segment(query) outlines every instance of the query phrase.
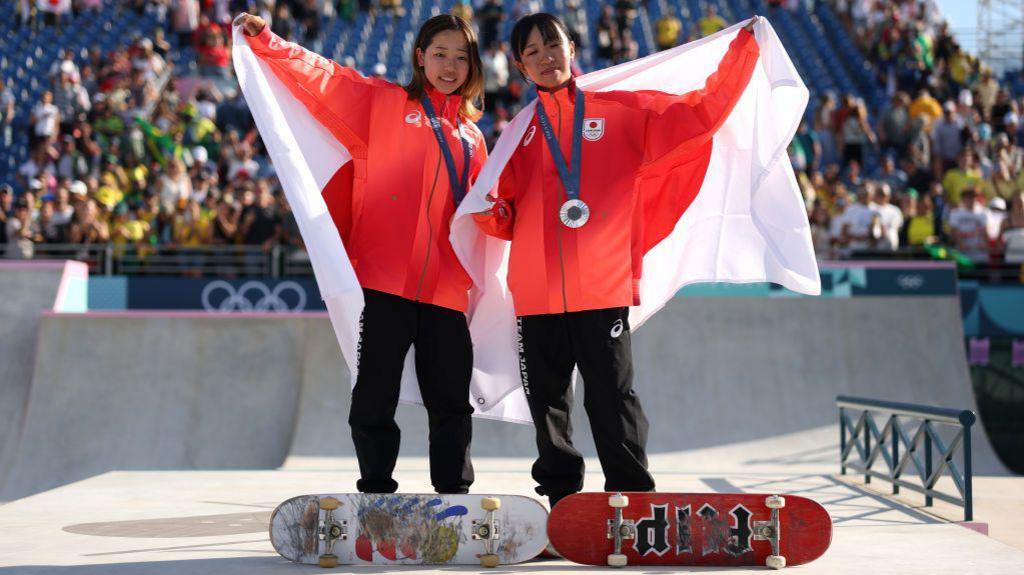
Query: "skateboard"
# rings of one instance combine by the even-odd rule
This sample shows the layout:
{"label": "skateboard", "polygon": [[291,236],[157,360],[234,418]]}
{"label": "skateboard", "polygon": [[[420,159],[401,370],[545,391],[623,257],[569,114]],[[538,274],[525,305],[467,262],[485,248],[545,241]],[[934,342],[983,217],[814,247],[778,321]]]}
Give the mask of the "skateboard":
{"label": "skateboard", "polygon": [[801,497],[758,494],[690,493],[631,493],[583,493],[571,495],[558,502],[551,512],[548,523],[548,536],[553,547],[566,559],[576,563],[619,567],[629,565],[739,566],[765,565],[774,569],[807,563],[821,556],[831,543],[832,521],[826,510],[814,501]]}
{"label": "skateboard", "polygon": [[538,501],[527,497],[490,495],[378,494],[343,493],[299,496],[284,501],[272,513],[269,530],[271,542],[279,554],[293,562],[331,567],[341,564],[356,565],[364,564],[409,565],[434,564],[495,566],[523,562],[534,558],[545,548],[547,541],[545,530],[547,511]]}

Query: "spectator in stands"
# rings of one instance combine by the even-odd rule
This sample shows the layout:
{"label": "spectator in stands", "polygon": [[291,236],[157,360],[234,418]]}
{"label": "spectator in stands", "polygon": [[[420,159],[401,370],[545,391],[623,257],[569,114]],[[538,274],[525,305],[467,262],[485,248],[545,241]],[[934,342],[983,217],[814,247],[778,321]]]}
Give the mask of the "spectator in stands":
{"label": "spectator in stands", "polygon": [[845,99],[844,108],[839,111],[839,119],[838,126],[839,139],[842,144],[842,161],[847,162],[854,160],[859,163],[863,164],[868,145],[877,146],[877,138],[868,121],[866,105],[854,95],[848,94]]}
{"label": "spectator in stands", "polygon": [[268,183],[265,179],[257,181],[257,202],[241,213],[239,232],[243,244],[260,246],[264,252],[268,252],[274,244],[278,243],[282,233],[280,216],[275,200]]}
{"label": "spectator in stands", "polygon": [[131,245],[137,248],[145,246],[150,230],[149,222],[138,218],[137,211],[131,209],[127,203],[121,203],[113,210],[113,220],[110,226],[111,243],[115,244],[115,251],[119,250],[123,252],[123,246]]}
{"label": "spectator in stands", "polygon": [[906,207],[904,211],[904,226],[900,236],[901,242],[912,247],[921,247],[938,242],[935,225],[934,202],[929,194],[919,195],[915,189],[911,192],[906,195]]}
{"label": "spectator in stands", "polygon": [[833,240],[831,230],[831,217],[826,207],[819,202],[815,204],[810,216],[810,224],[812,245],[818,261],[822,261],[834,259]]}
{"label": "spectator in stands", "polygon": [[842,217],[840,236],[840,243],[850,251],[867,250],[875,248],[881,235],[881,230],[878,213],[870,202],[873,191],[873,185],[867,184],[857,188],[856,203],[847,208]]}
{"label": "spectator in stands", "polygon": [[659,19],[656,23],[656,42],[659,50],[665,50],[674,47],[678,44],[679,37],[682,27],[682,21],[677,17],[673,8],[669,7]]}
{"label": "spectator in stands", "polygon": [[193,36],[199,25],[200,9],[200,5],[198,0],[176,0],[172,5],[172,20],[174,32],[177,34],[180,46],[191,46],[193,43]]}
{"label": "spectator in stands", "polygon": [[472,5],[466,0],[456,0],[456,1],[452,8],[450,13],[470,23],[474,22],[474,13]]}
{"label": "spectator in stands", "polygon": [[483,46],[490,46],[496,41],[500,40],[500,27],[505,18],[505,15],[501,0],[488,0],[477,10],[476,19],[479,27],[481,44]]}
{"label": "spectator in stands", "polygon": [[717,5],[708,3],[705,8],[705,15],[698,21],[697,26],[702,37],[709,36],[727,27],[727,23],[717,12]]}
{"label": "spectator in stands", "polygon": [[822,157],[822,146],[817,132],[808,125],[806,121],[802,121],[798,127],[797,133],[790,144],[790,158],[796,170],[810,174],[819,170]]}
{"label": "spectator in stands", "polygon": [[597,40],[595,48],[595,57],[599,63],[599,67],[607,66],[615,57],[619,49],[619,30],[614,19],[614,11],[611,5],[603,5],[597,25]]}
{"label": "spectator in stands", "polygon": [[927,89],[921,89],[918,93],[917,98],[910,104],[909,113],[912,119],[916,119],[920,118],[924,120],[924,125],[926,130],[930,130],[931,122],[943,116],[943,111],[939,102],[935,99]]}
{"label": "spectator in stands", "polygon": [[0,148],[8,148],[12,145],[13,139],[13,123],[15,116],[15,98],[12,90],[8,89],[5,84],[3,78],[0,78]]}
{"label": "spectator in stands", "polygon": [[935,159],[937,173],[943,173],[955,167],[958,158],[963,148],[962,132],[964,131],[964,123],[958,113],[956,104],[952,101],[947,101],[943,107],[943,116],[934,123],[931,130],[932,144],[932,152]]}
{"label": "spectator in stands", "polygon": [[822,157],[821,164],[826,166],[832,164],[836,164],[839,160],[839,153],[833,127],[833,120],[837,107],[836,95],[832,91],[827,91],[819,98],[817,109],[814,116],[813,131],[818,135],[822,150]]}
{"label": "spectator in stands", "polygon": [[583,49],[587,46],[589,38],[587,19],[587,13],[583,0],[566,0],[563,15],[563,20],[569,32],[569,37],[575,44],[578,51]]}
{"label": "spectator in stands", "polygon": [[53,93],[48,90],[43,92],[40,101],[32,110],[29,120],[32,129],[30,141],[30,147],[35,149],[40,142],[48,144],[56,137],[61,120],[59,109],[53,103]]}
{"label": "spectator in stands", "polygon": [[175,245],[184,247],[195,247],[210,244],[212,239],[212,229],[209,218],[203,215],[200,202],[195,198],[187,200],[186,208],[174,216],[173,223],[173,236]]}
{"label": "spectator in stands", "polygon": [[34,6],[35,2],[32,0],[19,0],[18,3],[17,14],[19,23],[22,27],[26,27],[30,26],[35,27],[34,20]]}
{"label": "spectator in stands", "polygon": [[1003,223],[999,242],[1004,246],[1006,262],[1019,264],[1024,263],[1024,195],[1018,195],[1009,202],[1009,208],[1007,216]]}
{"label": "spectator in stands", "polygon": [[172,158],[167,162],[166,172],[157,179],[156,192],[160,199],[162,210],[171,215],[177,210],[183,207],[192,193],[192,187],[191,180],[188,176],[181,161],[177,158]]}
{"label": "spectator in stands", "polygon": [[977,201],[978,195],[976,189],[972,187],[965,187],[960,194],[960,205],[951,211],[949,217],[949,234],[955,248],[971,260],[975,262],[983,262],[988,260],[988,252],[987,217],[984,209]]}
{"label": "spectator in stands", "polygon": [[75,61],[75,51],[67,49],[61,49],[59,58],[53,61],[48,78],[50,79],[50,84],[56,86],[61,74],[65,74],[71,77],[73,81],[79,82],[79,74],[78,65]]}
{"label": "spectator in stands", "polygon": [[226,43],[226,37],[219,29],[210,28],[201,37],[203,42],[198,48],[200,73],[207,76],[230,77],[230,50]]}
{"label": "spectator in stands", "polygon": [[627,30],[631,30],[637,15],[637,0],[616,0],[614,3],[617,27],[621,35]]}
{"label": "spectator in stands", "polygon": [[900,232],[904,224],[904,217],[900,208],[892,203],[892,192],[890,186],[884,182],[876,185],[874,199],[874,209],[877,213],[880,228],[879,249],[891,251],[897,251],[900,246]]}
{"label": "spectator in stands", "polygon": [[59,113],[60,121],[60,132],[65,133],[70,133],[72,124],[80,115],[88,112],[91,108],[91,99],[84,87],[74,81],[72,75],[62,72],[61,71],[58,82],[53,94],[53,103]]}
{"label": "spectator in stands", "polygon": [[9,216],[13,208],[14,198],[13,188],[9,184],[0,185],[0,247],[0,251],[6,253],[7,233],[6,229]]}
{"label": "spectator in stands", "polygon": [[620,39],[618,47],[618,51],[614,60],[615,64],[631,61],[637,58],[639,53],[639,46],[633,35],[631,28],[623,28],[620,32]]}
{"label": "spectator in stands", "polygon": [[485,110],[494,110],[498,101],[504,101],[509,79],[509,72],[507,56],[500,42],[495,41],[488,45],[482,57],[482,62],[484,73],[484,88]]}
{"label": "spectator in stands", "polygon": [[380,0],[381,9],[386,13],[390,14],[392,17],[397,18],[404,16],[405,12],[405,9],[402,5],[401,0]]}
{"label": "spectator in stands", "polygon": [[912,134],[912,122],[909,111],[910,102],[909,95],[901,91],[897,91],[892,98],[889,106],[883,113],[878,124],[878,137],[883,153],[901,155],[905,153]]}
{"label": "spectator in stands", "polygon": [[6,257],[12,259],[31,259],[34,254],[34,242],[38,239],[39,231],[37,222],[33,220],[32,213],[31,200],[23,196],[15,202],[13,212],[6,220],[6,235],[7,241]]}
{"label": "spectator in stands", "polygon": [[240,217],[240,213],[234,203],[233,198],[225,197],[217,205],[215,217],[212,222],[211,229],[211,243],[215,245],[225,245],[234,244],[237,235]]}
{"label": "spectator in stands", "polygon": [[101,244],[106,243],[110,240],[109,227],[107,222],[103,220],[96,201],[92,199],[86,199],[76,210],[76,216],[69,230],[69,239],[71,243],[80,244]]}
{"label": "spectator in stands", "polygon": [[54,174],[54,170],[53,161],[50,148],[45,145],[41,145],[34,147],[29,157],[19,168],[17,174],[17,180],[23,190],[28,190],[35,186],[41,187],[41,180],[47,179]]}
{"label": "spectator in stands", "polygon": [[957,160],[957,165],[945,172],[941,181],[946,194],[945,199],[949,205],[954,206],[961,203],[961,195],[962,191],[969,188],[976,192],[983,181],[982,173],[978,167],[972,150],[968,148],[962,151]]}
{"label": "spectator in stands", "polygon": [[154,51],[154,42],[147,38],[142,38],[138,43],[132,59],[132,65],[133,69],[140,72],[145,80],[149,82],[155,81],[163,73],[166,66],[164,59]]}

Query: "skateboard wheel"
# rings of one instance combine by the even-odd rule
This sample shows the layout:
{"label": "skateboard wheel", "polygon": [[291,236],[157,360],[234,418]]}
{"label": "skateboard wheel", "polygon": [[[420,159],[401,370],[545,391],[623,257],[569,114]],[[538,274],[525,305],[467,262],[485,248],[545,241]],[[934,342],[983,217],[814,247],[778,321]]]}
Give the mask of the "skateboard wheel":
{"label": "skateboard wheel", "polygon": [[607,558],[607,562],[609,566],[616,567],[623,567],[627,565],[627,557],[623,554],[609,554]]}
{"label": "skateboard wheel", "polygon": [[786,560],[784,556],[776,555],[769,555],[766,560],[766,567],[773,569],[783,569],[786,565]]}
{"label": "skateboard wheel", "polygon": [[332,554],[327,554],[319,557],[319,566],[325,568],[333,568],[337,566],[338,560],[337,556]]}
{"label": "skateboard wheel", "polygon": [[337,509],[340,505],[339,501],[332,497],[327,497],[319,500],[319,505],[320,509],[327,510],[332,510]]}
{"label": "skateboard wheel", "polygon": [[481,507],[486,511],[492,511],[500,509],[501,505],[501,501],[500,498],[494,497],[484,497],[481,501]]}
{"label": "skateboard wheel", "polygon": [[783,496],[773,495],[766,498],[765,503],[766,507],[770,509],[779,509],[785,507],[785,500]]}
{"label": "skateboard wheel", "polygon": [[494,554],[485,554],[480,556],[480,563],[482,567],[489,568],[496,568],[499,564],[499,559],[498,555]]}
{"label": "skateboard wheel", "polygon": [[614,494],[609,497],[609,505],[613,508],[624,508],[628,506],[629,502],[629,497],[621,494]]}

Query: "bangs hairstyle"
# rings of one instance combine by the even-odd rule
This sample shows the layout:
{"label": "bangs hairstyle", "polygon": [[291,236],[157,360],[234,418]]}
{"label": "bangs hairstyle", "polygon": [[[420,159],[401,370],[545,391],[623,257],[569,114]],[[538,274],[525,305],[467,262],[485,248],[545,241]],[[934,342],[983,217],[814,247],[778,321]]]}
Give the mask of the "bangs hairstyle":
{"label": "bangs hairstyle", "polygon": [[561,38],[560,32],[567,40],[571,41],[571,36],[565,24],[555,15],[541,12],[528,15],[521,18],[517,21],[512,31],[510,40],[514,59],[520,63],[522,59],[522,53],[534,28],[538,30],[544,42],[548,43]]}
{"label": "bangs hairstyle", "polygon": [[482,115],[483,72],[477,38],[474,32],[465,20],[455,15],[443,14],[428,19],[421,27],[411,51],[411,61],[413,68],[412,79],[404,87],[409,97],[418,100],[423,96],[429,82],[422,67],[418,63],[416,56],[417,49],[422,50],[425,58],[428,48],[436,35],[445,31],[457,31],[462,33],[466,40],[470,66],[466,80],[457,92],[462,98],[459,111],[460,115],[473,121],[478,120]]}

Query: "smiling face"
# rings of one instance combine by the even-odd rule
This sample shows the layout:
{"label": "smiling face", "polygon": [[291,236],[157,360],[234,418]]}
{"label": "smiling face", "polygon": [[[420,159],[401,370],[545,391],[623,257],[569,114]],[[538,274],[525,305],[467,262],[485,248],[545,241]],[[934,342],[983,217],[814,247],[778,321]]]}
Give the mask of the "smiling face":
{"label": "smiling face", "polygon": [[534,26],[527,37],[519,57],[516,61],[517,68],[540,88],[553,89],[566,84],[571,78],[571,64],[575,56],[575,46],[560,27],[553,27],[547,35],[543,34],[539,26]]}
{"label": "smiling face", "polygon": [[436,33],[425,50],[416,49],[417,64],[422,67],[427,80],[437,90],[447,95],[458,91],[467,80],[470,70],[470,59],[468,42],[465,36],[461,31],[453,30],[446,30]]}

